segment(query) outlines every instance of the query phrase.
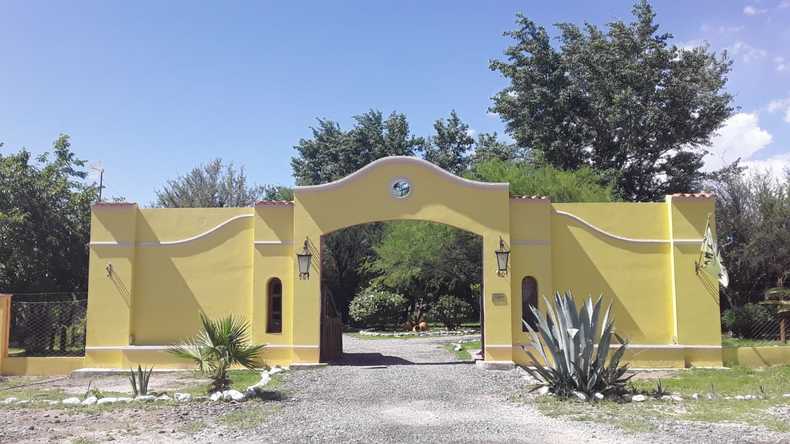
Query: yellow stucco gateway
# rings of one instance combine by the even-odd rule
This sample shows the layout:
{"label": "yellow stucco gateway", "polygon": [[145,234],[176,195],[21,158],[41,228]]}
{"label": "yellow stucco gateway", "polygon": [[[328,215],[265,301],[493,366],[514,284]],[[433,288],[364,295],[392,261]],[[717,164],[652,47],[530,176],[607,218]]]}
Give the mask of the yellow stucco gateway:
{"label": "yellow stucco gateway", "polygon": [[[523,278],[535,278],[541,296],[570,289],[578,298],[601,294],[612,303],[618,333],[632,342],[629,360],[638,367],[722,366],[717,282],[695,273],[694,266],[708,215],[714,211],[714,201],[709,195],[673,195],[658,203],[554,203],[542,197],[511,198],[507,184],[474,182],[454,176],[425,161],[410,157],[391,157],[378,160],[346,178],[328,184],[295,188],[294,202],[260,202],[253,208],[177,209],[139,208],[134,204],[96,204],[92,216],[86,352],[82,367],[126,368],[137,363],[154,364],[159,368],[185,366],[163,350],[198,331],[200,311],[213,318],[235,313],[251,322],[254,341],[267,344],[263,358],[270,364],[318,363],[320,358],[320,237],[333,231],[367,222],[410,219],[443,223],[480,235],[483,240],[484,357],[486,361],[527,363],[520,346],[530,341],[521,328]],[[309,279],[299,279],[296,257],[306,239],[314,256]],[[267,328],[271,288],[281,295],[281,330]],[[497,274],[495,253],[501,239],[511,251],[508,273]]]}

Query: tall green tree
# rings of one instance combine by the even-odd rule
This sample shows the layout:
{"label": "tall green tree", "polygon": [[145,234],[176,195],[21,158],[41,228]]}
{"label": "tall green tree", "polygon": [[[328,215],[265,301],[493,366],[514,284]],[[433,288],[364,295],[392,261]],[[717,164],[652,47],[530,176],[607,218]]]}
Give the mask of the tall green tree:
{"label": "tall green tree", "polygon": [[507,162],[517,162],[529,159],[528,151],[514,144],[508,143],[499,139],[497,133],[493,133],[483,133],[478,136],[475,146],[474,152],[471,158],[470,165],[473,166],[482,162],[495,159]]}
{"label": "tall green tree", "polygon": [[366,268],[374,273],[376,277],[371,280],[373,284],[389,289],[405,296],[410,304],[409,310],[411,314],[422,307],[427,310],[443,295],[452,295],[468,302],[475,307],[479,307],[478,297],[482,276],[482,239],[476,235],[447,225],[421,221],[396,221],[386,225],[381,241],[374,248],[376,255],[366,264]]}
{"label": "tall green tree", "polygon": [[97,188],[83,183],[86,176],[85,162],[77,158],[72,151],[68,135],[61,135],[53,144],[52,152],[44,154],[33,159],[29,151],[23,149],[16,154],[6,155],[0,154],[0,292],[84,291],[87,287],[88,263],[88,244],[90,236],[90,207],[97,197]]}
{"label": "tall green tree", "polygon": [[517,16],[518,29],[505,33],[515,41],[505,52],[507,59],[491,61],[490,68],[502,74],[511,83],[494,96],[491,110],[501,116],[518,145],[539,151],[548,163],[565,170],[589,166],[617,177],[616,192],[625,199],[638,201],[655,200],[668,193],[698,191],[701,187],[703,158],[715,132],[733,112],[732,96],[724,90],[731,63],[725,54],[718,56],[706,47],[683,49],[671,44],[672,34],[658,32],[654,11],[647,1],[640,1],[633,8],[634,22],[613,21],[603,30],[589,23],[581,27],[567,23],[557,24],[559,45],[553,45],[546,29],[521,14]]}
{"label": "tall green tree", "polygon": [[438,119],[434,125],[435,135],[428,139],[424,151],[425,159],[446,170],[455,174],[462,174],[468,167],[471,159],[470,155],[473,149],[475,141],[471,135],[469,126],[460,119],[456,112],[452,111],[447,119]]}
{"label": "tall green tree", "polygon": [[730,277],[730,285],[722,290],[725,302],[732,307],[762,300],[766,289],[774,287],[790,287],[790,169],[781,179],[764,172],[745,174],[736,165],[719,175],[711,184],[717,200],[716,211],[717,233],[724,262]]}
{"label": "tall green tree", "polygon": [[589,167],[584,166],[574,171],[565,171],[557,169],[550,165],[537,165],[526,162],[507,162],[496,159],[492,159],[477,164],[466,174],[467,178],[481,181],[509,183],[511,194],[532,196],[536,195],[549,197],[553,202],[605,202],[615,200],[613,187],[604,176]]}
{"label": "tall green tree", "polygon": [[293,195],[290,189],[286,187],[270,185],[261,186],[250,183],[243,167],[237,169],[232,163],[225,164],[221,159],[214,159],[206,164],[194,168],[187,174],[168,181],[162,189],[156,191],[156,206],[176,208],[239,207],[251,206],[257,201],[262,199],[277,200],[292,200]]}
{"label": "tall green tree", "polygon": [[354,116],[355,126],[347,131],[342,130],[337,122],[319,118],[317,127],[311,128],[312,138],[302,140],[294,147],[298,154],[290,160],[297,185],[312,185],[330,182],[346,176],[358,170],[374,160],[389,156],[412,156],[420,152],[424,143],[424,139],[412,135],[405,115],[394,112],[385,119],[380,111],[371,110],[366,113]]}

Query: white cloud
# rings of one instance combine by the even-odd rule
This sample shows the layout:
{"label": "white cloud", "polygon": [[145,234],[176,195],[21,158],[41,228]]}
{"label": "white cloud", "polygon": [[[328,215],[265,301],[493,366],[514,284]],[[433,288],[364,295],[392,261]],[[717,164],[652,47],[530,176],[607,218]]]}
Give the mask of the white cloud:
{"label": "white cloud", "polygon": [[727,26],[723,25],[715,26],[704,24],[699,28],[703,32],[717,32],[723,34],[736,33],[742,31],[746,27],[742,26]]}
{"label": "white cloud", "polygon": [[780,111],[784,113],[784,121],[790,124],[790,97],[778,100],[774,100],[769,103],[767,110],[772,113]]}
{"label": "white cloud", "polygon": [[737,41],[731,46],[726,49],[735,57],[739,57],[743,62],[748,63],[763,58],[767,56],[767,50],[756,48],[742,41]]}
{"label": "white cloud", "polygon": [[770,133],[759,126],[759,119],[757,113],[737,113],[726,120],[724,125],[712,139],[712,145],[708,149],[710,153],[705,158],[704,170],[711,171],[721,168],[739,158],[748,159],[755,153],[772,142],[773,138]]}
{"label": "white cloud", "polygon": [[691,51],[698,47],[703,46],[707,46],[708,43],[704,40],[696,39],[683,42],[679,42],[677,45],[678,48],[685,51]]}
{"label": "white cloud", "polygon": [[468,128],[466,131],[466,133],[469,137],[473,137],[475,136],[477,132],[476,130],[472,128]]}
{"label": "white cloud", "polygon": [[743,13],[748,16],[754,16],[764,14],[769,10],[765,9],[762,9],[752,5],[748,5],[743,9]]}
{"label": "white cloud", "polygon": [[790,0],[784,0],[777,6],[782,9],[786,8],[790,8]]}
{"label": "white cloud", "polygon": [[780,56],[778,56],[773,59],[775,65],[778,72],[782,72],[787,70],[790,69],[784,57]]}
{"label": "white cloud", "polygon": [[777,179],[781,179],[785,177],[785,171],[790,169],[790,153],[778,154],[767,159],[755,160],[751,160],[743,162],[742,165],[748,168],[748,172],[768,172]]}
{"label": "white cloud", "polygon": [[494,118],[498,118],[499,116],[499,114],[495,112],[488,111],[486,114],[487,117]]}

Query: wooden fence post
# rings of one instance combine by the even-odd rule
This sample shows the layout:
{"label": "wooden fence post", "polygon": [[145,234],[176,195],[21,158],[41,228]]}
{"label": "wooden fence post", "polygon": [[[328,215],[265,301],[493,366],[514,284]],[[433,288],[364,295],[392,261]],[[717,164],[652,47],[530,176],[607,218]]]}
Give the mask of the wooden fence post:
{"label": "wooden fence post", "polygon": [[11,296],[10,294],[0,294],[0,375],[3,375],[3,364],[8,355],[8,350],[10,331],[10,322]]}

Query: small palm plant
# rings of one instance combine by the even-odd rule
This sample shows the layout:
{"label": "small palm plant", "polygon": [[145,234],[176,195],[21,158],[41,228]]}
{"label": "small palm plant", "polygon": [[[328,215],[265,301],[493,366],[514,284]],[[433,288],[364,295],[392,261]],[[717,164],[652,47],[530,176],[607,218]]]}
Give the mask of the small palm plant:
{"label": "small palm plant", "polygon": [[218,320],[211,320],[201,313],[202,329],[195,337],[185,341],[181,344],[170,348],[169,352],[181,358],[192,360],[197,364],[199,371],[209,377],[212,381],[208,392],[224,391],[230,387],[231,382],[228,376],[228,371],[231,366],[237,365],[253,370],[259,366],[258,357],[265,345],[250,345],[248,338],[249,324],[241,319],[231,316]]}
{"label": "small palm plant", "polygon": [[[582,392],[591,400],[595,393],[608,394],[618,394],[626,391],[626,384],[633,375],[626,376],[628,365],[619,366],[628,345],[614,333],[614,323],[610,316],[611,306],[607,308],[601,321],[600,317],[602,302],[601,296],[594,304],[590,296],[578,312],[571,292],[562,294],[558,291],[555,295],[555,307],[551,306],[544,296],[547,312],[544,317],[535,307],[531,307],[537,321],[537,331],[524,321],[532,338],[531,348],[523,347],[532,362],[532,368],[525,368],[531,375],[542,382],[538,387],[547,386],[551,392],[558,396],[565,397],[573,396],[575,392]],[[612,340],[615,336],[622,343],[606,362]],[[537,359],[533,353],[533,348],[542,359]]]}

